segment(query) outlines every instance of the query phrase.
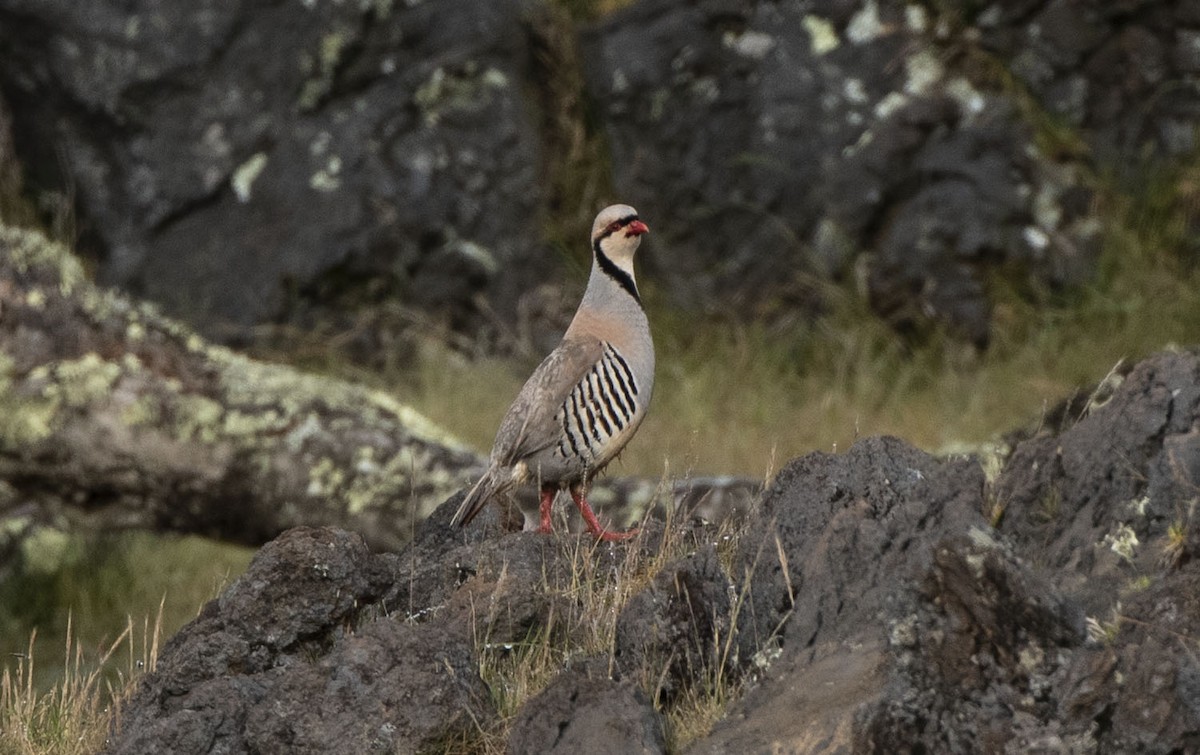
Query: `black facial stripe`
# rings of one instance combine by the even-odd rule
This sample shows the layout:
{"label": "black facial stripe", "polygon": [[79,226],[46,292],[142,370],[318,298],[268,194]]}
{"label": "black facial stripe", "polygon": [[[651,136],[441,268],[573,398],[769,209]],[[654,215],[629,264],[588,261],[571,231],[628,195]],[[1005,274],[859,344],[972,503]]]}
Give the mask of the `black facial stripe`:
{"label": "black facial stripe", "polygon": [[622,217],[616,221],[620,226],[616,229],[612,229],[611,224],[598,236],[594,242],[594,246],[597,251],[599,250],[599,243],[602,239],[606,238],[616,231],[627,226],[638,219],[638,215],[633,214]]}

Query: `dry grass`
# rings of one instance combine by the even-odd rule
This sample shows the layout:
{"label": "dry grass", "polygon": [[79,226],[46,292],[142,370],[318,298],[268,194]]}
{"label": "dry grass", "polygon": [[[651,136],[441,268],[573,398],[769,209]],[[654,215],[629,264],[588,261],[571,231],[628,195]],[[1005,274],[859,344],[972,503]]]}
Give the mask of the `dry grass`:
{"label": "dry grass", "polygon": [[36,671],[35,659],[36,629],[30,634],[27,652],[17,655],[14,667],[6,666],[0,679],[0,751],[8,755],[90,755],[100,750],[104,743],[113,717],[119,714],[121,704],[138,676],[155,668],[162,636],[162,603],[152,623],[147,617],[139,627],[128,617],[124,629],[117,638],[94,653],[88,651],[73,635],[71,621],[67,624],[62,671],[58,681],[45,690],[35,685]]}
{"label": "dry grass", "polygon": [[[829,289],[830,314],[819,322],[774,326],[707,321],[664,307],[663,281],[642,281],[660,357],[654,402],[644,427],[611,472],[658,477],[666,466],[674,475],[736,473],[767,478],[783,461],[811,450],[843,450],[860,436],[889,433],[931,450],[977,446],[1037,417],[1066,394],[1101,379],[1119,360],[1136,360],[1169,344],[1200,344],[1200,272],[1195,263],[1197,209],[1200,205],[1200,158],[1149,175],[1133,189],[1118,187],[1114,178],[1101,193],[1098,216],[1105,220],[1105,249],[1097,279],[1083,290],[1033,302],[998,279],[990,283],[996,304],[992,346],[983,354],[935,336],[919,344],[905,343],[875,319],[853,289]],[[121,558],[63,568],[51,580],[34,581],[11,594],[0,584],[0,607],[49,600],[45,612],[17,617],[42,627],[42,643],[71,613],[79,619],[50,643],[64,649],[65,663],[46,684],[33,662],[35,632],[27,648],[9,648],[0,685],[0,753],[95,752],[107,731],[107,720],[129,680],[153,662],[160,632],[172,633],[215,589],[211,565],[229,559],[228,575],[243,569],[249,557],[195,542],[192,556],[183,560],[171,545],[148,538],[114,550]],[[618,608],[684,548],[682,541],[669,539],[662,549],[614,563],[580,544],[568,584],[546,586],[571,596],[576,608],[522,643],[495,648],[480,636],[480,672],[494,690],[501,723],[468,741],[446,744],[449,751],[500,752],[514,713],[573,658],[611,654]],[[320,361],[327,371],[390,387],[426,415],[483,451],[489,447],[501,416],[537,359],[469,359],[431,340],[404,371],[372,376],[338,361],[336,353]],[[738,692],[735,681],[717,674],[664,708],[671,749],[678,751],[708,731]],[[570,129],[559,123],[556,131],[585,167],[554,174],[557,195],[596,196],[595,167],[603,162],[602,144],[574,141]],[[552,240],[578,238],[587,203],[561,208],[548,233]],[[591,18],[627,3],[622,0],[563,0],[575,19]],[[169,602],[152,629],[144,624],[137,644],[127,614],[150,611],[165,592]],[[1171,529],[1163,558],[1176,561],[1186,538],[1182,523]],[[102,645],[78,639],[112,634],[125,626],[116,641]],[[0,619],[0,637],[28,636]],[[1072,149],[1071,139],[1060,136],[1058,150]],[[569,91],[549,97],[570,100]]]}
{"label": "dry grass", "polygon": [[[618,615],[631,598],[649,585],[666,565],[689,554],[695,546],[672,521],[666,522],[661,547],[645,549],[636,540],[613,555],[609,545],[584,538],[570,540],[570,568],[563,582],[546,581],[540,588],[563,599],[554,604],[571,608],[552,614],[546,624],[521,643],[492,643],[487,636],[476,636],[480,676],[491,688],[498,715],[495,725],[480,729],[473,741],[460,743],[463,752],[504,753],[509,730],[522,704],[541,692],[563,669],[582,659],[609,659],[610,671],[615,645]],[[721,661],[708,671],[705,679],[669,703],[658,698],[659,679],[664,669],[648,669],[645,677],[637,681],[663,714],[669,749],[676,752],[709,731],[740,691],[740,682],[725,675],[723,662],[734,650],[732,633],[714,639],[713,653]],[[730,561],[737,548],[739,530],[727,524],[713,536],[723,563]]]}
{"label": "dry grass", "polygon": [[[1031,299],[998,277],[990,283],[994,302],[992,343],[985,353],[936,335],[920,343],[906,343],[876,319],[851,288],[828,288],[831,314],[817,322],[776,326],[709,321],[663,306],[662,281],[642,281],[659,358],[654,398],[647,420],[611,473],[658,476],[666,460],[676,473],[764,475],[780,462],[812,450],[839,451],[864,435],[893,434],[931,450],[975,448],[1014,428],[1036,421],[1046,409],[1077,389],[1096,383],[1120,360],[1136,360],[1172,344],[1200,343],[1200,269],[1195,265],[1197,211],[1200,206],[1200,158],[1149,174],[1134,190],[1107,189],[1099,194],[1097,213],[1106,223],[1099,274],[1093,283],[1077,291]],[[497,423],[537,359],[470,361],[430,342],[422,351],[411,373],[393,378],[392,386],[426,414],[482,451],[490,448]]]}

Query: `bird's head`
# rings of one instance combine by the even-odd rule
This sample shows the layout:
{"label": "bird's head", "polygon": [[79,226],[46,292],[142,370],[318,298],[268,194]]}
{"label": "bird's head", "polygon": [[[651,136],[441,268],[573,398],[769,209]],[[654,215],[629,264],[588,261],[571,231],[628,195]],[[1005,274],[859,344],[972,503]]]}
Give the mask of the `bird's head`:
{"label": "bird's head", "polygon": [[648,226],[640,220],[635,209],[627,205],[612,205],[601,211],[596,217],[592,231],[592,244],[595,252],[606,257],[623,270],[631,273],[633,256],[641,241],[641,236],[649,231]]}

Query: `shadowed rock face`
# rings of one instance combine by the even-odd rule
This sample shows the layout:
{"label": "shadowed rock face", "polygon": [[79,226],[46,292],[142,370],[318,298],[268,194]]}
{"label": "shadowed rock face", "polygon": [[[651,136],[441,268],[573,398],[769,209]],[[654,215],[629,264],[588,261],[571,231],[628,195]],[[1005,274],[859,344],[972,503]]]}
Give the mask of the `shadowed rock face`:
{"label": "shadowed rock face", "polygon": [[[718,531],[698,522],[677,525],[688,555],[668,563],[618,610],[613,656],[576,659],[518,711],[506,735],[511,751],[664,751],[663,712],[716,678],[741,679],[745,692],[711,734],[692,743],[689,752],[1191,752],[1200,747],[1200,649],[1200,565],[1194,496],[1200,399],[1200,353],[1154,355],[1095,391],[1085,414],[1060,412],[1061,425],[1024,434],[990,489],[974,459],[936,459],[894,438],[865,438],[842,455],[813,453],[786,466],[749,516],[729,575],[712,544]],[[496,720],[495,700],[478,674],[483,658],[557,626],[578,609],[578,577],[583,563],[593,578],[617,580],[626,554],[647,558],[664,547],[663,525],[650,521],[641,538],[615,547],[585,548],[574,535],[505,534],[495,506],[464,531],[445,526],[461,498],[453,496],[419,527],[412,544],[398,554],[371,554],[360,537],[338,530],[293,529],[263,548],[248,572],[170,641],[123,711],[108,750],[115,753],[406,751],[477,745]],[[986,508],[1000,525],[992,528],[980,513]]]}
{"label": "shadowed rock face", "polygon": [[433,317],[454,312],[460,327],[481,322],[470,297],[485,291],[498,311],[511,312],[528,267],[537,247],[539,138],[521,88],[531,61],[520,2],[491,0],[445,3],[314,3],[72,2],[0,2],[0,45],[6,50],[0,84],[13,107],[18,144],[39,186],[54,183],[46,173],[60,165],[79,202],[84,242],[100,255],[100,279],[155,301],[213,335],[305,311],[305,305],[349,298],[344,304],[400,298],[404,306]]}
{"label": "shadowed rock face", "polygon": [[1193,83],[1200,70],[1200,6],[1188,0],[1162,2],[1085,0],[1003,0],[985,5],[975,19],[983,46],[999,55],[1019,80],[1033,92],[1046,109],[1077,129],[1101,161],[1119,166],[1136,164],[1149,155],[1172,157],[1190,154],[1196,147],[1195,124],[1200,95]]}
{"label": "shadowed rock face", "polygon": [[[589,124],[548,92],[589,99],[612,149],[614,185],[656,228],[644,259],[648,275],[665,279],[679,302],[749,318],[810,316],[823,310],[827,281],[858,281],[878,313],[905,332],[939,324],[981,345],[990,337],[989,277],[998,270],[1020,289],[1057,290],[1089,279],[1097,251],[1098,220],[1090,200],[1091,147],[1103,170],[1141,165],[1144,154],[1182,155],[1192,149],[1197,97],[1191,81],[1200,67],[1196,9],[1186,2],[996,2],[974,15],[896,0],[803,2],[644,0],[583,31],[580,42],[547,2],[468,0],[452,3],[223,3],[0,0],[0,91],[11,104],[18,152],[36,188],[64,191],[103,280],[164,304],[212,337],[247,338],[264,321],[356,334],[356,356],[435,321],[481,341],[538,340],[561,324],[566,271],[541,241],[542,220],[583,197],[555,198],[545,166],[570,163]],[[1078,128],[1078,134],[1039,139],[1037,105]],[[995,84],[1010,74],[1028,86],[1036,105]],[[563,141],[549,120],[573,134]]]}
{"label": "shadowed rock face", "polygon": [[877,311],[902,330],[935,321],[978,343],[987,343],[991,306],[985,289],[986,271],[1003,265],[1048,288],[1078,283],[1091,273],[1097,227],[1078,162],[1043,155],[1011,95],[979,82],[964,51],[974,45],[962,31],[936,33],[937,20],[924,7],[897,2],[682,2],[647,0],[590,29],[584,39],[585,73],[603,109],[613,151],[615,183],[647,217],[670,216],[649,259],[662,274],[682,275],[689,285],[673,289],[679,301],[763,316],[821,306],[815,280],[859,278]]}

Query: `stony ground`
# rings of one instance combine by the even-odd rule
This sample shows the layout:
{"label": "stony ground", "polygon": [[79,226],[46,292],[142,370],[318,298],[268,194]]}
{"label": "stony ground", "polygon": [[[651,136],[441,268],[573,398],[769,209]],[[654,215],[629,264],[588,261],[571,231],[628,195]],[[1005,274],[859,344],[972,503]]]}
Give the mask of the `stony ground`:
{"label": "stony ground", "polygon": [[[681,516],[667,526],[651,521],[640,539],[593,549],[576,536],[504,532],[496,514],[461,533],[446,527],[459,496],[447,500],[399,553],[371,553],[358,535],[335,529],[293,529],[264,547],[247,573],[169,642],[117,722],[109,753],[393,752],[495,749],[498,730],[512,752],[665,752],[664,713],[715,678],[740,679],[746,691],[710,734],[690,743],[688,752],[1190,752],[1200,749],[1200,533],[1195,517],[1196,483],[1200,476],[1200,352],[1165,352],[1152,357],[1049,416],[1040,428],[1014,435],[998,476],[990,482],[974,457],[935,458],[894,437],[866,438],[842,455],[810,454],[783,468],[744,524],[733,552],[720,549],[716,526]],[[575,656],[502,727],[498,693],[480,677],[481,654],[570,631],[588,583],[620,580],[630,559],[650,563],[670,542],[679,552],[618,606],[610,651]]]}

